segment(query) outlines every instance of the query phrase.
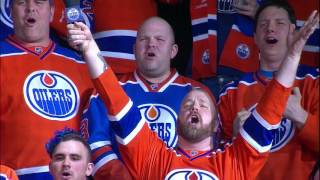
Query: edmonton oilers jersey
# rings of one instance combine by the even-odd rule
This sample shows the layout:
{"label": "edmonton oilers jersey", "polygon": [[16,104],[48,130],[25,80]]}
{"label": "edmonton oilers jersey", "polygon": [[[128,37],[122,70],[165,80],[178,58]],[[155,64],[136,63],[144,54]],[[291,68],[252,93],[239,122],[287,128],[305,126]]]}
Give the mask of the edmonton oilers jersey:
{"label": "edmonton oilers jersey", "polygon": [[269,89],[251,115],[243,125],[238,136],[233,142],[233,144],[227,144],[224,150],[210,151],[205,152],[201,151],[184,150],[178,147],[174,149],[168,147],[158,138],[156,134],[151,132],[144,118],[142,117],[139,109],[134,102],[126,94],[119,85],[110,67],[100,77],[94,80],[97,90],[100,94],[108,110],[109,123],[115,132],[123,160],[127,166],[133,179],[168,179],[172,180],[177,179],[227,179],[251,179],[256,176],[263,165],[268,156],[267,155],[272,143],[272,135],[270,130],[278,127],[280,123],[280,117],[284,110],[291,88],[285,88],[275,80],[270,83]]}
{"label": "edmonton oilers jersey", "polygon": [[10,1],[12,0],[1,0],[0,5],[0,27],[1,31],[0,36],[0,40],[1,40],[5,39],[8,35],[13,33],[13,23],[11,18]]}
{"label": "edmonton oilers jersey", "polygon": [[[304,110],[308,112],[308,117],[305,125],[302,129],[298,129],[292,120],[286,118],[282,118],[279,128],[272,130],[273,138],[270,157],[257,179],[281,179],[285,177],[289,179],[306,179],[311,171],[312,167],[316,160],[314,153],[318,151],[317,149],[319,129],[314,127],[319,127],[319,70],[315,68],[311,68],[303,65],[300,65],[298,69],[294,86],[299,88],[302,97],[301,104]],[[235,119],[237,112],[244,108],[248,110],[254,109],[269,83],[267,79],[257,72],[247,74],[238,81],[227,84],[221,91],[218,104],[223,129],[226,136],[228,138],[232,137],[233,120]],[[270,172],[278,172],[271,175]],[[285,170],[291,168],[290,172]],[[301,138],[305,140],[301,143]],[[285,156],[282,154],[288,154]]]}
{"label": "edmonton oilers jersey", "polygon": [[[172,69],[171,74],[163,83],[157,84],[150,84],[141,76],[137,72],[129,73],[119,77],[119,83],[138,108],[142,117],[148,124],[150,129],[154,131],[158,134],[158,137],[164,141],[168,147],[175,147],[178,139],[176,132],[177,118],[180,109],[180,105],[185,95],[194,87],[200,87],[210,93],[209,89],[200,83],[188,78],[179,75],[176,71]],[[105,162],[105,158],[113,156],[103,150],[103,145],[110,145],[110,138],[108,135],[106,124],[104,122],[108,120],[107,111],[100,96],[95,95],[90,98],[90,104],[83,114],[81,125],[83,134],[89,134],[89,142],[94,151],[93,150],[94,163],[100,165]]]}
{"label": "edmonton oilers jersey", "polygon": [[55,131],[67,127],[79,129],[80,115],[82,111],[84,102],[89,96],[93,88],[85,63],[81,61],[78,55],[72,51],[62,48],[51,42],[48,47],[25,47],[17,42],[13,37],[10,37],[0,43],[1,87],[1,94],[0,98],[1,110],[0,132],[1,142],[0,149],[1,159],[1,163],[6,164],[15,169],[21,179],[28,177],[36,180],[39,174],[44,180],[48,174],[48,168],[49,158],[45,150],[44,145],[51,137]]}

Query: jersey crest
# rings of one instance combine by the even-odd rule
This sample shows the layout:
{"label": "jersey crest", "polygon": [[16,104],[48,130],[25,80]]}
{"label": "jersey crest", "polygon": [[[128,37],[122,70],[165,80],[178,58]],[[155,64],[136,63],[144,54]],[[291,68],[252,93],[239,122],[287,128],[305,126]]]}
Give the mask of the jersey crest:
{"label": "jersey crest", "polygon": [[13,22],[11,18],[11,11],[10,4],[10,0],[1,0],[0,9],[0,21],[7,26],[12,29],[13,29]]}
{"label": "jersey crest", "polygon": [[210,58],[210,54],[209,49],[207,49],[203,52],[202,57],[201,59],[203,64],[209,64]]}
{"label": "jersey crest", "polygon": [[161,104],[143,104],[137,107],[139,108],[142,118],[144,118],[148,123],[149,127],[151,130],[156,132],[161,139],[165,142],[168,147],[173,147],[176,145],[177,141],[176,127],[177,115],[173,109],[168,106]]}
{"label": "jersey crest", "polygon": [[272,132],[274,138],[273,139],[272,146],[270,151],[273,152],[277,151],[289,143],[293,136],[295,132],[295,127],[293,122],[292,121],[285,118],[283,118],[281,122],[280,127],[277,129],[273,129]]}
{"label": "jersey crest", "polygon": [[25,101],[31,110],[38,115],[50,120],[65,121],[70,119],[74,117],[78,110],[80,98],[79,97],[79,93],[74,83],[66,76],[60,73],[53,71],[36,71],[30,74],[26,79],[24,83],[23,92]]}
{"label": "jersey crest", "polygon": [[248,46],[246,44],[242,43],[240,43],[236,48],[236,53],[239,58],[243,60],[244,60],[248,58],[250,54],[250,50]]}
{"label": "jersey crest", "polygon": [[[289,143],[293,136],[295,132],[295,126],[293,122],[292,121],[285,118],[282,118],[279,128],[271,130],[273,137],[272,146],[270,150],[270,152],[275,152],[279,150],[283,147]],[[249,109],[252,113],[252,110],[258,105],[256,104],[249,108]]]}
{"label": "jersey crest", "polygon": [[165,180],[218,180],[218,177],[212,173],[207,171],[196,169],[176,169],[172,171],[165,177]]}

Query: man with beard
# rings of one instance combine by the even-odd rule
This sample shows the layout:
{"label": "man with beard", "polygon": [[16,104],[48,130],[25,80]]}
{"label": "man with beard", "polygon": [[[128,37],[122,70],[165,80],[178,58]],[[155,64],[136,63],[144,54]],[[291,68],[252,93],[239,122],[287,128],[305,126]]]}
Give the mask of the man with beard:
{"label": "man with beard", "polygon": [[[165,142],[168,147],[175,147],[178,141],[178,137],[176,129],[177,123],[177,118],[182,100],[187,93],[194,87],[200,87],[209,92],[208,88],[196,81],[180,75],[174,68],[170,68],[170,64],[172,60],[176,55],[178,51],[178,46],[175,42],[174,32],[170,25],[163,19],[159,17],[150,17],[139,28],[134,47],[133,46],[137,67],[134,72],[125,74],[118,76],[119,82],[128,95],[139,108],[141,115],[146,121],[151,129],[157,132],[158,136]],[[110,142],[109,133],[106,127],[108,122],[107,111],[105,106],[102,100],[98,94],[93,94],[90,100],[89,105],[82,117],[82,132],[88,135],[88,141],[93,149],[93,160],[95,163],[94,178],[106,179],[105,173],[111,172],[107,165],[111,159],[118,158],[113,154],[108,153]],[[116,147],[113,148],[116,152]]]}
{"label": "man with beard", "polygon": [[[180,107],[178,130],[179,134],[178,147],[170,150],[148,127],[146,121],[142,118],[138,109],[122,89],[112,71],[99,55],[99,50],[88,28],[82,23],[68,24],[70,44],[74,47],[79,45],[87,62],[91,76],[96,87],[108,109],[108,113],[111,125],[116,134],[122,156],[125,163],[134,179],[193,179],[197,178],[204,179],[254,179],[265,162],[272,143],[272,135],[271,130],[280,127],[280,119],[285,109],[288,98],[291,92],[302,50],[308,38],[314,31],[319,21],[319,14],[315,10],[297,35],[293,37],[293,26],[290,26],[290,35],[288,39],[289,47],[288,52],[276,76],[269,84],[266,91],[253,112],[246,121],[232,145],[227,145],[223,151],[212,151],[212,134],[217,128],[217,111],[212,99],[203,90],[193,90],[186,95]],[[202,134],[198,133],[204,129],[210,129]],[[180,126],[192,131],[181,130]]]}

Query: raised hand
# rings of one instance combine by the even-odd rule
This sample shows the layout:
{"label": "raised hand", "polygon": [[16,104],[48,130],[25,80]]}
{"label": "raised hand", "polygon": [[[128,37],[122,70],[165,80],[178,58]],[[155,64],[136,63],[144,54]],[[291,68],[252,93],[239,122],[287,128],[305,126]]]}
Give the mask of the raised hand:
{"label": "raised hand", "polygon": [[250,116],[251,112],[246,110],[243,108],[237,113],[236,117],[233,122],[233,137],[236,137],[240,129],[243,125],[247,118]]}
{"label": "raised hand", "polygon": [[295,27],[293,24],[290,28],[290,32],[288,38],[288,55],[291,56],[300,56],[304,46],[310,36],[315,30],[316,28],[319,24],[319,14],[315,9],[310,15],[307,20],[304,24],[299,30],[295,31]]}
{"label": "raised hand", "polygon": [[253,20],[259,6],[256,0],[234,0],[233,6],[237,13],[251,17]]}
{"label": "raised hand", "polygon": [[299,30],[295,31],[295,25],[293,24],[290,25],[289,33],[287,43],[288,49],[287,54],[276,76],[276,78],[282,85],[286,87],[290,87],[292,86],[295,79],[297,68],[299,64],[302,51],[307,41],[307,40],[310,36],[315,30],[319,23],[319,14],[316,10],[311,13],[311,14],[308,19],[305,23]]}
{"label": "raised hand", "polygon": [[96,78],[101,75],[104,71],[106,69],[107,65],[103,58],[100,54],[100,50],[95,41],[91,33],[89,28],[83,23],[81,22],[76,22],[73,24],[69,24],[67,25],[68,35],[68,42],[70,46],[82,52],[83,56],[87,63],[92,78]]}

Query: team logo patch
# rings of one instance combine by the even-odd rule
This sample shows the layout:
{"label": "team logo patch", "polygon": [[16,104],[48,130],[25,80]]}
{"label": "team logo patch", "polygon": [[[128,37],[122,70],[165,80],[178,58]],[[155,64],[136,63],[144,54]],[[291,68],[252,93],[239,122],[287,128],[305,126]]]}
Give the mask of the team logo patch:
{"label": "team logo patch", "polygon": [[75,85],[69,78],[62,74],[54,71],[37,71],[30,74],[26,79],[24,83],[23,94],[24,92],[24,98],[29,108],[35,113],[45,118],[50,120],[65,121],[70,119],[74,117],[78,111],[79,105],[79,93]]}
{"label": "team logo patch", "polygon": [[272,130],[273,138],[272,146],[270,151],[273,152],[277,151],[289,143],[289,142],[292,138],[295,132],[295,127],[293,122],[292,121],[285,118],[284,117],[281,121],[279,128]]}
{"label": "team logo patch", "polygon": [[194,169],[178,169],[171,171],[165,178],[165,180],[218,180],[218,177],[212,173],[204,170]]}
{"label": "team logo patch", "polygon": [[246,44],[240,43],[236,48],[236,53],[238,57],[242,59],[246,59],[248,58],[250,54],[250,50],[248,46]]}
{"label": "team logo patch", "polygon": [[171,108],[165,105],[161,104],[143,104],[137,107],[139,108],[142,118],[144,118],[148,124],[151,130],[155,131],[162,140],[166,143],[168,147],[173,147],[176,145],[177,141],[176,127],[177,115]]}
{"label": "team logo patch", "polygon": [[[285,118],[282,118],[279,128],[271,130],[271,132],[273,135],[272,146],[270,150],[270,152],[274,152],[277,151],[289,143],[293,136],[295,132],[295,126],[293,122],[292,121]],[[257,103],[248,109],[252,112],[257,105]]]}
{"label": "team logo patch", "polygon": [[0,21],[7,26],[13,29],[13,22],[11,18],[11,11],[10,4],[10,0],[1,0],[0,3],[0,9],[1,7],[0,12],[1,10],[0,15]]}
{"label": "team logo patch", "polygon": [[67,22],[70,23],[78,21],[79,21],[83,20],[81,19],[82,17],[80,16],[82,16],[80,8],[72,7],[73,8],[69,8],[66,10]]}
{"label": "team logo patch", "polygon": [[209,64],[210,58],[210,53],[208,49],[207,49],[203,52],[202,57],[201,59],[203,64]]}

